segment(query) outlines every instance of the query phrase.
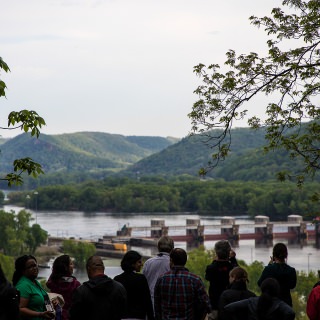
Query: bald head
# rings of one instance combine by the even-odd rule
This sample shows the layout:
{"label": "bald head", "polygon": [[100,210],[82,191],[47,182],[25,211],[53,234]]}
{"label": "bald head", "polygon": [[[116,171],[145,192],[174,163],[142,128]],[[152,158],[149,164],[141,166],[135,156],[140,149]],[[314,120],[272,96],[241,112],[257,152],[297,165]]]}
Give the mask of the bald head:
{"label": "bald head", "polygon": [[87,261],[86,266],[88,277],[91,278],[99,274],[103,274],[105,269],[104,264],[100,256],[91,256]]}

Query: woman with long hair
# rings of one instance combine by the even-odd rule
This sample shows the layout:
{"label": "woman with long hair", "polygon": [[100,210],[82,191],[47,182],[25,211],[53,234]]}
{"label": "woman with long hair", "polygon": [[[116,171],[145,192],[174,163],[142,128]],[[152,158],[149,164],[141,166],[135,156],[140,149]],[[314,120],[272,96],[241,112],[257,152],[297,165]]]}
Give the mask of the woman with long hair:
{"label": "woman with long hair", "polygon": [[254,297],[231,303],[225,306],[224,309],[226,313],[228,319],[238,320],[243,319],[239,317],[245,312],[247,313],[247,320],[291,320],[295,319],[295,313],[291,307],[286,303],[279,299],[280,288],[279,284],[277,280],[273,278],[266,278],[262,283],[260,288],[261,290],[261,295],[258,297]]}
{"label": "woman with long hair", "polygon": [[139,273],[141,269],[142,265],[142,257],[137,251],[129,250],[123,257],[121,261],[121,267],[124,272],[121,274],[114,277],[114,280],[118,281],[123,285],[127,292],[127,313],[124,319],[146,319],[146,316],[148,316],[148,320],[154,320],[154,315],[150,292],[147,280],[144,275]]}
{"label": "woman with long hair", "polygon": [[52,292],[57,293],[62,295],[64,299],[64,304],[62,310],[62,320],[69,320],[69,310],[71,306],[71,302],[73,293],[76,288],[80,286],[80,282],[73,276],[73,262],[70,256],[65,254],[58,257],[54,260],[52,268],[52,272],[46,284],[51,291]]}
{"label": "woman with long hair", "polygon": [[[240,267],[236,267],[230,271],[229,276],[229,284],[230,282],[229,288],[224,291],[221,295],[219,301],[219,320],[228,320],[228,317],[225,316],[224,308],[227,304],[245,299],[257,296],[253,292],[247,289],[247,283],[249,282],[248,277],[246,270]],[[247,320],[247,314],[244,312],[243,317],[239,316],[239,319]]]}
{"label": "woman with long hair", "polygon": [[35,320],[46,319],[52,319],[56,316],[52,309],[50,311],[51,305],[50,300],[47,293],[36,279],[38,276],[39,271],[37,261],[35,257],[31,255],[25,255],[16,259],[15,264],[15,270],[13,276],[12,283],[20,293],[20,302],[19,306],[21,319],[31,319]]}
{"label": "woman with long hair", "polygon": [[287,264],[288,251],[286,245],[282,243],[278,243],[274,245],[272,255],[269,263],[264,269],[258,281],[258,285],[261,286],[262,282],[267,278],[275,278],[279,282],[280,288],[280,298],[289,305],[292,306],[292,300],[290,290],[295,288],[297,280],[296,270],[292,267]]}

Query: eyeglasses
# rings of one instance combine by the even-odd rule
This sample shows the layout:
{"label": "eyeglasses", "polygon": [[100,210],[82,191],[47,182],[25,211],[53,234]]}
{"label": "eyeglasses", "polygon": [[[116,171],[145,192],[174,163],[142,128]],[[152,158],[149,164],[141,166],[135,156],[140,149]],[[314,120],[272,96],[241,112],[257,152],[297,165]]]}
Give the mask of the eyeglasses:
{"label": "eyeglasses", "polygon": [[25,269],[30,270],[28,269],[38,268],[38,264],[32,264],[28,266],[27,265]]}

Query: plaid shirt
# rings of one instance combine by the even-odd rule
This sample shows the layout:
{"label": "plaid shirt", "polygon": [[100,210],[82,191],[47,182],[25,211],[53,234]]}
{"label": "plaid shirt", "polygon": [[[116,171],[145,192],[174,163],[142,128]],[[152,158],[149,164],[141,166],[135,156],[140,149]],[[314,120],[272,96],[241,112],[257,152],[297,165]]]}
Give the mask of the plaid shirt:
{"label": "plaid shirt", "polygon": [[209,298],[206,292],[205,287],[200,277],[191,273],[184,267],[175,266],[171,270],[160,277],[157,281],[154,294],[155,312],[156,319],[161,320],[173,319],[178,320],[190,320],[201,319],[201,316],[210,312],[211,307],[210,306]]}

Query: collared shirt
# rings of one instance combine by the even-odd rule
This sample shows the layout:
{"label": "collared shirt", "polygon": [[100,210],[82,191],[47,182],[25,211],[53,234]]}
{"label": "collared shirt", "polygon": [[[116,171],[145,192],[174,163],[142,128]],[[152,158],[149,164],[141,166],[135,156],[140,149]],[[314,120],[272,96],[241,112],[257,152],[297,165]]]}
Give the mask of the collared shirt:
{"label": "collared shirt", "polygon": [[143,267],[142,272],[145,276],[148,282],[152,302],[154,302],[154,289],[156,282],[160,276],[169,271],[170,269],[170,258],[169,253],[163,252],[159,252],[158,255],[149,259],[145,262]]}
{"label": "collared shirt", "polygon": [[199,319],[203,315],[210,312],[211,308],[208,296],[206,292],[205,287],[200,277],[190,272],[184,267],[175,266],[171,270],[160,277],[156,283],[154,295],[155,311],[156,319],[162,320],[173,319],[177,320],[179,319],[190,320]]}
{"label": "collared shirt", "polygon": [[[46,311],[45,306],[45,297],[47,294],[45,290],[41,287],[40,283],[36,280],[34,282],[32,281],[28,278],[24,276],[22,276],[16,285],[16,289],[20,291],[20,296],[23,298],[28,299],[28,305],[27,307],[32,310],[38,312],[42,312]],[[39,317],[33,317],[34,320],[41,319],[43,319]]]}

